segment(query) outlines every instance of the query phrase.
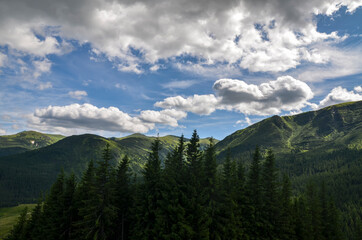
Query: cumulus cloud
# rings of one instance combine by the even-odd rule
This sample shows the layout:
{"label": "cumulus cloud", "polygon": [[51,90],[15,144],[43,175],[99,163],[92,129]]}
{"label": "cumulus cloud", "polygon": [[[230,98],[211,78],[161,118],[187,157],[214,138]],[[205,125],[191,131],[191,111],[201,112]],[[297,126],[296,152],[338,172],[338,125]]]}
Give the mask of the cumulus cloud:
{"label": "cumulus cloud", "polygon": [[173,109],[190,112],[202,115],[208,115],[215,111],[216,107],[217,107],[218,99],[213,94],[207,95],[200,95],[194,94],[196,95],[185,98],[181,96],[170,97],[163,100],[155,103],[155,106],[168,109]]}
{"label": "cumulus cloud", "polygon": [[0,135],[5,135],[6,134],[6,130],[0,128]]}
{"label": "cumulus cloud", "polygon": [[286,111],[299,110],[311,104],[307,101],[313,98],[313,93],[310,87],[305,83],[290,76],[283,76],[276,79],[259,85],[249,84],[241,80],[231,79],[220,79],[215,82],[213,88],[216,93],[216,96],[212,94],[208,95],[196,95],[185,98],[181,96],[170,97],[155,103],[155,106],[168,109],[175,109],[194,113],[202,115],[209,115],[217,109],[222,109],[239,112],[250,115],[264,115],[279,114],[282,110]]}
{"label": "cumulus cloud", "polygon": [[227,79],[220,79],[214,83],[214,89],[220,98],[219,109],[224,109],[235,110],[244,114],[263,115],[278,114],[283,110],[287,111],[298,110],[309,104],[308,102],[313,96],[313,92],[307,84],[290,76],[283,76],[276,80],[260,84],[261,85],[248,84],[241,80]]}
{"label": "cumulus cloud", "polygon": [[232,0],[220,1],[163,0],[151,1],[141,0],[133,1],[123,0],[119,1],[91,0],[70,1],[42,0],[29,4],[27,0],[0,2],[0,45],[6,45],[13,49],[42,57],[52,54],[59,54],[65,51],[69,39],[90,43],[95,52],[105,55],[110,61],[114,61],[119,70],[140,74],[144,71],[141,66],[144,62],[150,71],[157,71],[157,62],[162,59],[173,60],[180,56],[191,55],[206,65],[220,63],[235,64],[252,71],[267,71],[276,72],[294,68],[303,61],[322,62],[327,60],[313,48],[314,44],[330,39],[339,39],[336,33],[326,34],[317,32],[316,24],[313,19],[313,15],[318,13],[331,14],[344,5],[350,13],[360,6],[360,0],[325,0],[287,1],[283,0],[269,1]]}
{"label": "cumulus cloud", "polygon": [[173,109],[167,109],[165,110],[159,111],[155,111],[149,110],[141,111],[140,115],[140,119],[146,122],[153,123],[158,123],[171,126],[173,127],[177,127],[178,125],[178,120],[185,118],[188,115],[185,112]]}
{"label": "cumulus cloud", "polygon": [[360,86],[356,86],[354,89],[354,91],[358,92],[362,92],[362,87]]}
{"label": "cumulus cloud", "polygon": [[177,127],[178,125],[177,120],[184,118],[188,115],[184,112],[175,110],[164,110],[159,112],[149,110],[141,112],[139,116],[135,116],[133,117],[128,114],[121,111],[117,107],[99,108],[90,104],[72,104],[65,106],[50,106],[46,108],[37,109],[33,114],[28,116],[28,126],[32,128],[44,131],[55,131],[67,134],[73,131],[73,133],[79,130],[104,131],[115,132],[132,132],[145,133],[152,129],[154,129],[156,124],[168,125],[172,127]]}
{"label": "cumulus cloud", "polygon": [[70,91],[69,90],[68,95],[71,97],[75,99],[76,99],[80,100],[88,95],[86,91],[82,91],[78,90],[76,91]]}
{"label": "cumulus cloud", "polygon": [[360,94],[358,90],[362,90],[360,88],[362,87],[358,86],[355,88],[355,92],[353,91],[349,91],[345,88],[339,86],[337,87],[332,89],[332,90],[324,99],[320,101],[318,108],[322,108],[328,106],[344,102],[354,101],[358,101],[362,100],[362,94]]}

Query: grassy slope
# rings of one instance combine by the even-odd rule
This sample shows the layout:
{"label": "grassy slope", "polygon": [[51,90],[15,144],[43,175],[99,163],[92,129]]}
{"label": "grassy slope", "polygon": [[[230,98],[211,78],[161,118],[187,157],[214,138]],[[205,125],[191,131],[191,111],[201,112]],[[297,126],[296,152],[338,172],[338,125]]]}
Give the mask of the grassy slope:
{"label": "grassy slope", "polygon": [[313,111],[292,116],[287,116],[283,117],[275,116],[264,120],[246,128],[235,132],[221,141],[216,145],[219,158],[224,158],[227,148],[231,149],[232,155],[237,156],[243,156],[248,158],[257,144],[263,149],[272,147],[276,153],[282,153],[318,151],[325,151],[329,152],[337,148],[346,147],[356,149],[362,149],[362,101],[357,102],[347,103],[331,106],[317,111]]}
{"label": "grassy slope", "polygon": [[0,239],[4,239],[6,235],[10,232],[13,226],[17,221],[21,213],[26,206],[28,209],[28,214],[30,215],[31,210],[37,205],[35,204],[22,204],[14,207],[4,208],[0,208]]}
{"label": "grassy slope", "polygon": [[0,156],[4,156],[23,152],[40,148],[50,145],[64,138],[64,136],[59,135],[45,134],[33,131],[25,131],[12,135],[0,136]]}

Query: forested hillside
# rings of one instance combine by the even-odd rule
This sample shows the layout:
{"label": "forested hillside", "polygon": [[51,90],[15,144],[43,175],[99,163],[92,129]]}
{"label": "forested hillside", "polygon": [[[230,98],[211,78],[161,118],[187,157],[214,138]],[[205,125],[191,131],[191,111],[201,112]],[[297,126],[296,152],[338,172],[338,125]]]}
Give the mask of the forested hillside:
{"label": "forested hillside", "polygon": [[184,138],[180,138],[179,143],[167,157],[163,168],[159,156],[160,142],[157,138],[153,144],[140,180],[135,182],[129,171],[129,160],[126,155],[115,169],[110,163],[112,157],[108,144],[104,151],[102,159],[96,162],[91,161],[79,182],[73,174],[66,176],[62,170],[43,203],[40,201],[27,220],[25,209],[7,239],[37,239],[42,238],[57,239],[211,239],[343,239],[347,236],[341,231],[339,212],[329,197],[324,183],[320,182],[319,186],[309,182],[304,192],[292,198],[290,181],[287,175],[281,176],[275,165],[275,159],[272,150],[268,150],[265,159],[262,159],[258,148],[255,149],[250,170],[246,171],[242,161],[233,161],[228,153],[222,170],[218,171],[217,167],[214,142],[210,139],[210,144],[204,152],[200,152],[196,130],[190,142],[186,144]]}
{"label": "forested hillside", "polygon": [[[140,134],[135,134],[121,138],[111,138],[109,139],[95,135],[88,134],[67,137],[59,141],[46,147],[9,156],[0,157],[0,207],[17,205],[19,203],[33,203],[38,197],[40,193],[46,191],[55,179],[59,171],[62,169],[67,173],[73,172],[79,178],[90,160],[100,159],[103,148],[109,143],[112,156],[112,164],[115,165],[126,155],[130,156],[131,160],[130,167],[134,173],[139,173],[143,168],[152,143],[155,137],[150,137]],[[159,137],[162,148],[160,152],[161,159],[165,159],[168,152],[170,152],[177,143],[179,138],[174,136]],[[206,147],[206,140],[202,139],[202,148]]]}
{"label": "forested hillside", "polygon": [[64,138],[64,136],[59,135],[45,134],[33,131],[25,131],[17,134],[4,136],[0,136],[0,157],[3,156],[15,154],[44,147],[52,144]]}

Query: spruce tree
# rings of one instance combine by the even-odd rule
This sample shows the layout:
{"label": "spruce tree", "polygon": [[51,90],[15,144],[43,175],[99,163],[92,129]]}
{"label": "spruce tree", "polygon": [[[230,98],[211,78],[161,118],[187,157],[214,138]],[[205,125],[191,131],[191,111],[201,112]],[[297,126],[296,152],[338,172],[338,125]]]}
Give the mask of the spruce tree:
{"label": "spruce tree", "polygon": [[205,152],[204,159],[204,191],[206,202],[205,207],[208,217],[209,239],[212,240],[221,239],[222,237],[221,235],[223,231],[223,227],[221,221],[219,221],[220,215],[220,201],[217,189],[217,166],[215,152],[215,147],[214,143],[213,138],[210,138],[209,146],[207,148]]}
{"label": "spruce tree", "polygon": [[46,235],[45,235],[43,227],[44,225],[44,221],[42,209],[42,203],[41,199],[39,199],[37,204],[32,211],[30,219],[29,219],[27,224],[26,239],[39,240],[44,240]]}
{"label": "spruce tree", "polygon": [[137,199],[136,200],[137,203],[135,212],[135,224],[132,235],[132,239],[143,240],[155,240],[160,239],[160,233],[162,226],[159,222],[160,203],[161,197],[161,173],[162,175],[161,166],[161,161],[159,157],[160,145],[160,141],[158,137],[151,145],[151,151],[148,158],[143,172],[142,173],[144,182],[139,186]]}
{"label": "spruce tree", "polygon": [[75,230],[73,228],[74,224],[77,219],[78,212],[77,211],[75,204],[75,200],[76,182],[74,173],[72,173],[65,181],[65,188],[63,196],[62,195],[64,208],[63,211],[63,218],[61,228],[61,234],[58,239],[71,240],[69,239],[74,239],[73,235]]}
{"label": "spruce tree", "polygon": [[44,219],[47,219],[44,223],[44,232],[49,239],[59,239],[63,232],[61,227],[63,224],[64,200],[63,202],[64,187],[64,183],[65,179],[63,168],[57,178],[57,179],[50,189],[50,193],[48,194],[44,203]]}
{"label": "spruce tree", "polygon": [[132,206],[132,201],[130,181],[129,164],[129,159],[127,155],[126,155],[119,164],[116,171],[115,192],[115,202],[114,204],[117,210],[116,228],[115,230],[116,238],[123,240],[129,238],[130,216],[130,210]]}
{"label": "spruce tree", "polygon": [[280,214],[277,222],[279,231],[278,233],[279,237],[279,239],[294,239],[295,235],[293,221],[293,212],[291,198],[291,185],[289,177],[285,174],[283,175],[282,184],[282,188],[280,194],[279,200]]}
{"label": "spruce tree", "polygon": [[275,158],[273,153],[271,149],[269,149],[262,169],[261,183],[262,195],[262,210],[260,214],[262,223],[262,232],[265,239],[276,239],[279,231],[276,227],[279,227],[278,223],[277,223],[279,215],[278,182],[278,175],[277,170],[275,166]]}
{"label": "spruce tree", "polygon": [[222,239],[236,239],[238,234],[241,234],[237,230],[238,226],[237,221],[238,220],[236,215],[237,213],[237,187],[238,181],[236,165],[235,161],[231,161],[231,152],[229,147],[223,167],[222,185],[219,191],[222,195],[221,213],[220,211],[221,216],[220,220],[222,221],[223,228]]}
{"label": "spruce tree", "polygon": [[6,240],[27,240],[26,236],[27,226],[27,216],[28,210],[26,206],[22,211],[19,217],[17,222],[14,226],[10,233],[5,239]]}
{"label": "spruce tree", "polygon": [[246,226],[247,224],[247,229],[250,239],[260,239],[261,237],[263,222],[262,224],[261,213],[262,201],[261,196],[262,198],[261,191],[261,179],[260,164],[261,158],[259,148],[260,147],[256,146],[249,172],[247,182],[246,188],[247,192],[247,210],[248,214],[247,221]]}
{"label": "spruce tree", "polygon": [[187,220],[192,227],[192,234],[191,239],[196,240],[205,240],[209,239],[208,231],[207,214],[205,210],[205,198],[202,190],[202,186],[204,177],[202,155],[200,148],[199,137],[195,129],[190,140],[187,146],[187,164],[188,162],[186,173],[187,171],[187,189],[188,207],[186,211]]}
{"label": "spruce tree", "polygon": [[79,184],[76,190],[75,197],[75,201],[76,209],[78,209],[78,215],[79,215],[77,220],[74,224],[75,232],[75,239],[89,239],[91,238],[90,234],[94,225],[94,219],[96,219],[96,192],[95,173],[95,169],[93,160],[90,161],[86,170],[83,174]]}

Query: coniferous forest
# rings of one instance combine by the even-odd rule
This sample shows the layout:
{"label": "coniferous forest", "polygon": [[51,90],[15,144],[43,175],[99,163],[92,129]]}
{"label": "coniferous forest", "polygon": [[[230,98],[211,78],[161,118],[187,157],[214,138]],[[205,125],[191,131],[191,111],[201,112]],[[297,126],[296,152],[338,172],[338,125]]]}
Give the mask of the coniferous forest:
{"label": "coniferous forest", "polygon": [[[130,160],[126,155],[116,167],[111,165],[112,155],[108,145],[103,151],[102,159],[96,162],[90,161],[86,170],[78,181],[73,173],[67,176],[62,171],[44,199],[40,199],[36,207],[28,214],[25,208],[7,239],[11,240],[34,239],[137,239],[144,240],[176,239],[213,240],[252,239],[338,240],[347,238],[342,231],[340,214],[333,201],[328,196],[324,182],[310,182],[299,195],[292,194],[291,184],[287,175],[279,172],[275,165],[275,159],[272,149],[268,150],[266,156],[262,157],[258,147],[255,148],[251,164],[246,166],[242,159],[231,159],[230,151],[226,155],[223,166],[217,166],[213,139],[204,151],[200,151],[199,138],[195,130],[188,144],[182,135],[178,144],[163,163],[159,157],[160,143],[157,138],[154,142],[141,177],[133,175],[128,168]],[[362,233],[357,231],[354,235],[356,240]]]}

